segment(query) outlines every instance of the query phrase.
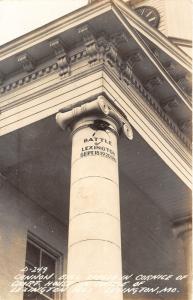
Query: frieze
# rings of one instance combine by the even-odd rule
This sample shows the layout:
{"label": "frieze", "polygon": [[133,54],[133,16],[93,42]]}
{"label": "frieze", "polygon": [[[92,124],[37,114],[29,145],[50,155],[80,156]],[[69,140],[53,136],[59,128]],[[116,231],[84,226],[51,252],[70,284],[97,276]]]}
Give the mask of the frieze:
{"label": "frieze", "polygon": [[79,49],[78,51],[74,51],[71,55],[70,58],[71,66],[74,62],[75,63],[80,60],[85,58],[87,55],[86,50],[82,49],[81,50]]}
{"label": "frieze", "polygon": [[0,89],[0,93],[2,94],[6,92],[11,91],[15,89],[31,82],[35,80],[40,78],[41,77],[46,75],[53,71],[57,70],[58,69],[58,65],[55,63],[53,64],[48,66],[42,69],[38,70],[37,71],[26,76],[13,82],[6,85],[7,86],[2,86]]}
{"label": "frieze", "polygon": [[[50,65],[49,65],[30,74],[26,76],[16,80],[12,82],[7,84],[8,85],[3,85],[0,89],[0,94],[3,94],[10,91],[14,90],[14,89],[24,85],[42,77],[52,72],[59,71],[59,68],[58,63],[54,63]],[[86,51],[83,49],[79,50],[78,52],[74,52],[73,50],[73,54],[69,57],[71,64],[75,63],[80,60],[85,58],[86,56]]]}

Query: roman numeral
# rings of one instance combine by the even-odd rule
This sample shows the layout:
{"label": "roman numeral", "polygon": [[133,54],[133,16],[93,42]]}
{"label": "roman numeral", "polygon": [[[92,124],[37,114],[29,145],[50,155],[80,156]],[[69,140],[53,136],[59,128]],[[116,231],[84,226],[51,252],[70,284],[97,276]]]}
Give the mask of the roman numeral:
{"label": "roman numeral", "polygon": [[150,22],[155,20],[157,18],[155,16],[149,19],[147,20]]}

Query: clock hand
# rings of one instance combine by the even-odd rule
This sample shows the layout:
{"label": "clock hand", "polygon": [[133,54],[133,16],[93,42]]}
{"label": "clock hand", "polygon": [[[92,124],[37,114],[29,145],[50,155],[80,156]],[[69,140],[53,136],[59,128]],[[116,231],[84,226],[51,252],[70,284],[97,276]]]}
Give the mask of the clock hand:
{"label": "clock hand", "polygon": [[152,11],[148,12],[150,13],[147,13],[146,17],[150,16],[152,13]]}
{"label": "clock hand", "polygon": [[148,20],[150,22],[156,19],[157,18],[153,17]]}

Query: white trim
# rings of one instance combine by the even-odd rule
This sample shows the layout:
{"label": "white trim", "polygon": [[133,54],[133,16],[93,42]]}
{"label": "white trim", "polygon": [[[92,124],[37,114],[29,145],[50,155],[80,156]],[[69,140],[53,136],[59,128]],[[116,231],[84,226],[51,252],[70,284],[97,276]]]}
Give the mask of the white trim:
{"label": "white trim", "polygon": [[[27,242],[28,242],[32,244],[36,247],[43,251],[55,260],[55,273],[56,279],[63,275],[63,254],[51,246],[45,241],[44,241],[36,235],[35,235],[29,231],[28,230],[27,237],[26,243]],[[54,295],[54,300],[62,300],[62,293],[58,293]],[[50,300],[53,300],[53,298],[51,298],[43,294],[42,294],[44,297]]]}

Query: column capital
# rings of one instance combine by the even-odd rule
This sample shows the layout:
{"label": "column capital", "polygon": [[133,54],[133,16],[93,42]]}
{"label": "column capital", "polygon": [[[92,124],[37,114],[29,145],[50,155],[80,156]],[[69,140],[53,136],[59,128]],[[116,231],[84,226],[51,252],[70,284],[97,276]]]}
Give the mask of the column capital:
{"label": "column capital", "polygon": [[120,111],[115,107],[102,95],[100,95],[95,100],[87,102],[81,105],[77,106],[72,106],[68,108],[64,109],[60,112],[56,114],[56,121],[59,126],[63,129],[69,128],[73,131],[77,129],[77,127],[84,126],[95,126],[96,129],[103,130],[107,129],[116,131],[118,134],[123,133],[129,140],[133,140],[133,132],[129,122],[126,117],[122,115]]}

